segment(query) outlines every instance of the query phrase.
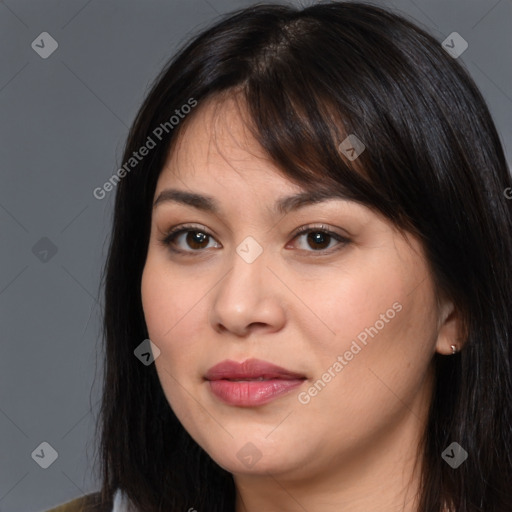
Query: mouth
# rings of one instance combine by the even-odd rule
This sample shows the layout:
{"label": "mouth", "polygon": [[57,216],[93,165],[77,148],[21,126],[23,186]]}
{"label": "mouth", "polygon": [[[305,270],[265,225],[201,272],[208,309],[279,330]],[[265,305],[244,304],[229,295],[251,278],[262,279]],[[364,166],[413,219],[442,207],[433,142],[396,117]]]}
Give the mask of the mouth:
{"label": "mouth", "polygon": [[307,378],[305,375],[291,371],[268,362],[256,359],[249,359],[241,363],[229,360],[224,361],[210,368],[206,374],[205,378],[213,395],[224,403],[235,406],[246,407],[252,407],[262,405],[275,399],[302,385]]}
{"label": "mouth", "polygon": [[[222,380],[226,380],[234,382],[242,382],[261,381],[276,380],[282,377],[258,377],[256,378],[245,378],[241,379],[231,378],[222,379]],[[211,379],[214,380],[221,380],[219,379]]]}
{"label": "mouth", "polygon": [[270,380],[280,379],[285,380],[306,379],[305,375],[295,372],[265,361],[257,359],[248,359],[242,362],[238,362],[230,360],[226,360],[210,368],[205,375],[205,379],[210,381],[221,380],[239,381]]}

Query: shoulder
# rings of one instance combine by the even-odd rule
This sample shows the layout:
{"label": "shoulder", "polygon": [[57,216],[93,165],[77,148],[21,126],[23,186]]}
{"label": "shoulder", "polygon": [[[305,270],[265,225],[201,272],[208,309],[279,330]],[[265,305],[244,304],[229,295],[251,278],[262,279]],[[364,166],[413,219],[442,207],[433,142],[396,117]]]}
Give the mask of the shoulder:
{"label": "shoulder", "polygon": [[47,512],[112,512],[112,502],[103,505],[101,501],[101,494],[98,492],[85,495],[46,511]]}

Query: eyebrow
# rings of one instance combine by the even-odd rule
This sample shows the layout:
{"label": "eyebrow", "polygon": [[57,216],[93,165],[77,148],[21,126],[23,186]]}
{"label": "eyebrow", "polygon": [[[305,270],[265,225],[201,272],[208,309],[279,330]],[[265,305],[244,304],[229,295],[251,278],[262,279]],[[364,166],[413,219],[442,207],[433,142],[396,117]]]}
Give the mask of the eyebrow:
{"label": "eyebrow", "polygon": [[[273,208],[274,212],[281,214],[285,214],[291,211],[310,205],[332,199],[348,200],[350,199],[339,191],[319,190],[321,189],[301,192],[296,194],[279,198],[275,203]],[[164,202],[172,202],[193,207],[203,211],[215,214],[220,214],[221,209],[217,201],[213,197],[196,193],[175,189],[164,189],[158,196],[153,205],[153,209]]]}

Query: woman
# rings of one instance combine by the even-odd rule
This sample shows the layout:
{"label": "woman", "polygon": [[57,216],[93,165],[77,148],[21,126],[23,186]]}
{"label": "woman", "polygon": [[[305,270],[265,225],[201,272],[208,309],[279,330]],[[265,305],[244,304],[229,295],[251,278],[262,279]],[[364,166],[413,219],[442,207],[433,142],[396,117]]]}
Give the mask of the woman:
{"label": "woman", "polygon": [[500,141],[484,101],[470,77],[438,41],[403,18],[369,4],[333,2],[304,8],[262,5],[238,11],[197,36],[163,70],[141,108],[129,134],[123,164],[113,183],[117,188],[114,225],[105,279],[106,374],[101,414],[103,490],[56,510],[225,511],[504,512],[512,510],[511,408],[512,205],[504,193],[512,185]]}

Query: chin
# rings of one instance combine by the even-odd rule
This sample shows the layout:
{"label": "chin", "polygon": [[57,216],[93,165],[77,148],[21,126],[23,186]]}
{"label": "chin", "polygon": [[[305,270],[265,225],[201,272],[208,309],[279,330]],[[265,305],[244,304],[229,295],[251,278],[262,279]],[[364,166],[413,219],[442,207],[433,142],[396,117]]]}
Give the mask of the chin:
{"label": "chin", "polygon": [[297,462],[290,461],[290,454],[294,450],[277,451],[272,447],[268,447],[268,442],[264,446],[264,439],[260,442],[256,441],[238,442],[235,439],[231,446],[221,447],[209,451],[210,456],[219,466],[233,474],[245,474],[260,475],[277,474],[291,471],[301,464]]}

